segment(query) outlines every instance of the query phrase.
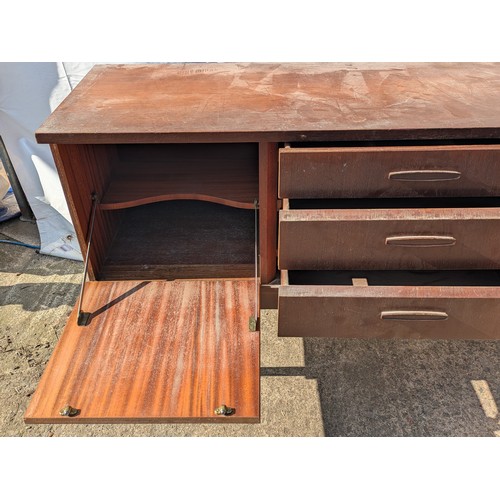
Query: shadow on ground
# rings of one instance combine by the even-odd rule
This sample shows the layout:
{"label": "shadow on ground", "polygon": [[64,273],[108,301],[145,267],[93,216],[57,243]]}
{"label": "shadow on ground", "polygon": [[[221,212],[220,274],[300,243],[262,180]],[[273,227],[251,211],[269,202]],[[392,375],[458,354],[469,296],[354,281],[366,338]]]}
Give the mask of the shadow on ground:
{"label": "shadow on ground", "polygon": [[[46,259],[47,256],[41,255],[34,250],[8,244],[0,244],[0,272],[14,274],[31,274],[37,276],[62,276],[80,274],[83,269],[83,264],[80,262],[66,260],[67,266],[62,266],[58,263],[58,259],[52,258]],[[0,239],[7,239],[2,237],[0,232]]]}
{"label": "shadow on ground", "polygon": [[500,428],[498,419],[487,418],[471,384],[471,380],[485,380],[489,382],[494,399],[500,403],[500,343],[493,341],[429,341],[345,340],[318,338],[307,338],[303,340],[304,350],[304,367],[263,368],[260,373],[265,376],[302,376],[316,380],[325,436],[493,436]]}
{"label": "shadow on ground", "polygon": [[26,283],[21,283],[11,286],[0,286],[0,306],[15,305],[21,305],[24,311],[41,311],[66,305],[70,306],[74,305],[80,289],[80,285],[74,283],[60,282],[53,282],[33,283],[30,282]]}

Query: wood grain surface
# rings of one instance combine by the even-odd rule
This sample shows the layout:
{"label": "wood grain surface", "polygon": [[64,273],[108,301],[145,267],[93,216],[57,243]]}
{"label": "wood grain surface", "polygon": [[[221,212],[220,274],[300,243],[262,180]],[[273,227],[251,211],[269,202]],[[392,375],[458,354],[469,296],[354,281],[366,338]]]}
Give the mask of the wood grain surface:
{"label": "wood grain surface", "polygon": [[[116,158],[116,148],[112,145],[54,145],[51,148],[80,247],[84,257],[87,250],[87,244],[93,192],[102,197],[108,186],[111,178],[113,165]],[[89,268],[88,272],[90,279],[96,279],[100,273],[110,245],[116,233],[120,223],[122,214],[115,212],[106,212],[99,209],[96,212],[92,244],[89,260]]]}
{"label": "wood grain surface", "polygon": [[280,287],[278,309],[278,335],[284,337],[316,337],[398,339],[500,339],[500,286],[374,286],[296,285],[290,278],[290,285]]}
{"label": "wood grain surface", "polygon": [[100,143],[225,141],[285,141],[330,140],[334,131],[336,140],[386,138],[500,138],[500,64],[490,63],[224,63],[202,64],[185,63],[149,65],[97,65],[37,131],[37,140],[42,143]]}
{"label": "wood grain surface", "polygon": [[[88,284],[83,309],[91,313],[90,325],[83,327],[76,326],[76,309],[72,313],[25,415],[26,423],[183,422],[257,422],[259,418],[259,332],[249,332],[248,320],[253,311],[254,280],[195,280],[167,282],[92,282]],[[223,404],[236,409],[233,416],[216,416],[213,410]],[[80,411],[75,417],[61,417],[58,412],[68,404]]]}
{"label": "wood grain surface", "polygon": [[282,198],[317,198],[384,197],[495,196],[500,195],[500,145],[455,145],[454,146],[384,147],[307,148],[280,148],[279,193]]}
{"label": "wood grain surface", "polygon": [[[433,209],[388,209],[298,210],[280,211],[279,254],[279,269],[311,270],[320,269],[380,269],[494,269],[500,267],[500,208],[437,208]],[[407,237],[397,244],[400,237]],[[427,236],[421,239],[415,236]]]}

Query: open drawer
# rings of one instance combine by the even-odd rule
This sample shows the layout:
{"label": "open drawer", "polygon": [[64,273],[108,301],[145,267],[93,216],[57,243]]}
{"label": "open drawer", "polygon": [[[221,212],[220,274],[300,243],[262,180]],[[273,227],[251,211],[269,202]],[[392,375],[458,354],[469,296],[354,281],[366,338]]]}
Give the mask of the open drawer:
{"label": "open drawer", "polygon": [[385,198],[398,197],[445,197],[468,196],[500,196],[500,145],[452,145],[325,147],[291,147],[279,149],[279,194],[281,198],[340,198],[363,197]]}
{"label": "open drawer", "polygon": [[364,205],[358,202],[364,208],[350,208],[357,200],[321,200],[317,203],[298,200],[286,200],[279,216],[279,268],[290,270],[372,269],[385,270],[411,269],[416,270],[457,269],[498,269],[500,265],[500,211],[498,198],[485,199],[453,199],[452,206],[429,206],[428,200],[403,200],[398,207],[392,199],[387,201],[388,208],[383,208],[384,204],[380,203],[378,209],[369,205],[370,200],[364,200]]}
{"label": "open drawer", "polygon": [[[87,326],[78,326],[76,306],[70,317],[25,415],[25,422],[32,423],[177,422],[199,421],[204,422],[259,422],[259,332],[249,330],[249,318],[255,311],[255,281],[251,279],[234,280],[119,281],[111,282],[88,282],[85,294],[85,309],[91,313]],[[231,415],[215,414],[223,405],[235,410]],[[68,406],[74,409],[76,414],[70,417],[61,413],[69,413]]]}
{"label": "open drawer", "polygon": [[314,337],[403,339],[500,339],[500,273],[496,271],[430,272],[376,271],[339,272],[296,271],[282,271],[282,285],[279,290],[278,315],[278,336],[289,337]]}

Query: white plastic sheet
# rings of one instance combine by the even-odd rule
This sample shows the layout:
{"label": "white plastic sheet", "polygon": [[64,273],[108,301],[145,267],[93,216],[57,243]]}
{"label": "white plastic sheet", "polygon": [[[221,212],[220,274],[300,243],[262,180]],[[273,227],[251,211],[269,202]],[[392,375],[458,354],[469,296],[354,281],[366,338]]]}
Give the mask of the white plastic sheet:
{"label": "white plastic sheet", "polygon": [[49,115],[89,71],[94,63],[0,63],[0,132],[16,172],[36,219],[41,241],[41,253],[82,261],[82,257],[57,172],[48,145],[37,144],[34,134],[36,130]]}

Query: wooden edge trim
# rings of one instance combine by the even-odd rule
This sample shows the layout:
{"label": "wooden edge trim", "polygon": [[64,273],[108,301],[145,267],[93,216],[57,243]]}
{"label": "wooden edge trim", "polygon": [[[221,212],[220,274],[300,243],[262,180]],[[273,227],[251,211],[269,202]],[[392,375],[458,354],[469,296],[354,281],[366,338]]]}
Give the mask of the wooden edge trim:
{"label": "wooden edge trim", "polygon": [[182,200],[188,200],[205,201],[219,204],[235,208],[255,210],[254,201],[248,202],[241,202],[213,196],[197,194],[191,194],[186,194],[159,195],[146,198],[142,198],[135,200],[130,200],[119,202],[107,202],[105,198],[99,207],[103,210],[115,210],[135,207],[143,205],[165,201]]}

